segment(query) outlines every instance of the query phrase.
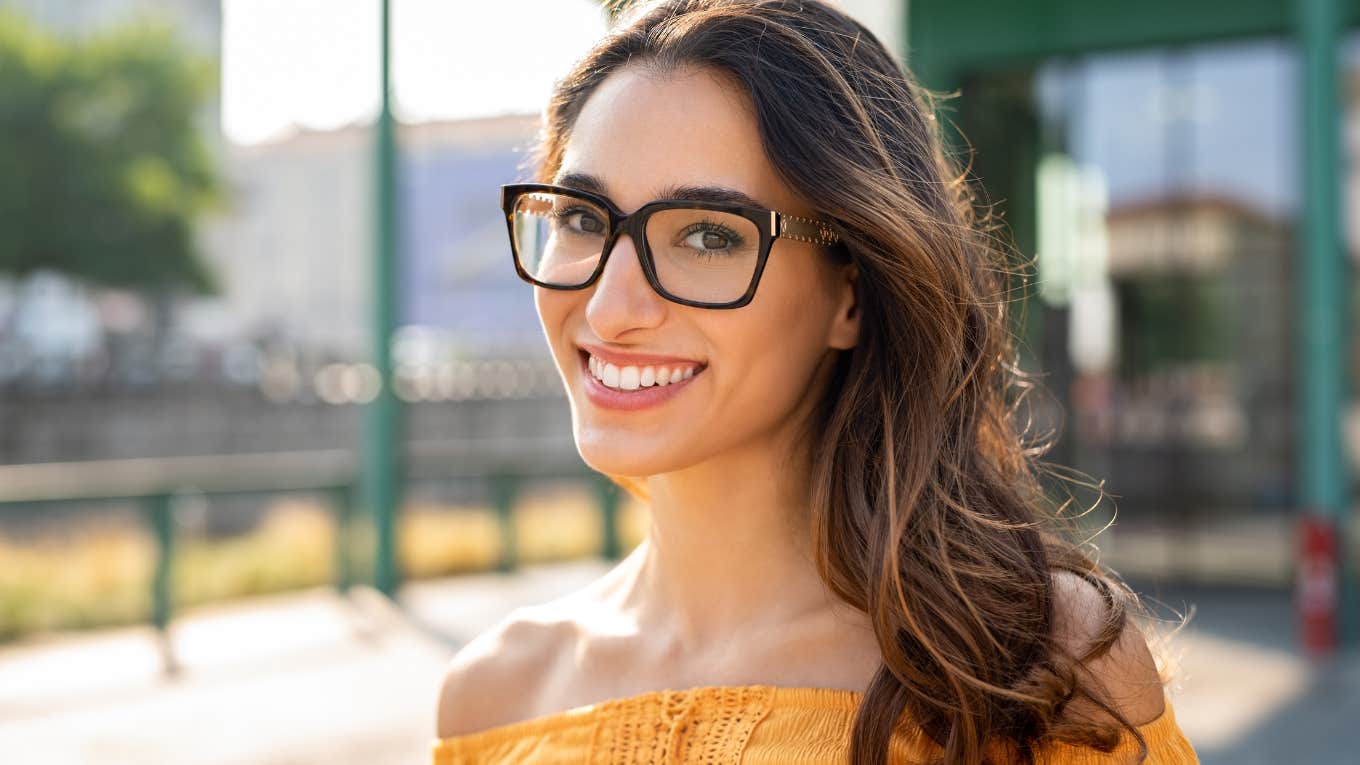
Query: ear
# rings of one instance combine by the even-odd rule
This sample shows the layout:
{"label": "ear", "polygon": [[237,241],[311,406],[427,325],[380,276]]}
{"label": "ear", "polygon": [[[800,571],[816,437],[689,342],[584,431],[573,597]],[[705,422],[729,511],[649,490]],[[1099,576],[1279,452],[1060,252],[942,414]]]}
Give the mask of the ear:
{"label": "ear", "polygon": [[828,347],[845,350],[854,347],[858,342],[861,314],[857,296],[857,282],[860,272],[854,262],[839,266],[837,281],[837,305],[828,336]]}

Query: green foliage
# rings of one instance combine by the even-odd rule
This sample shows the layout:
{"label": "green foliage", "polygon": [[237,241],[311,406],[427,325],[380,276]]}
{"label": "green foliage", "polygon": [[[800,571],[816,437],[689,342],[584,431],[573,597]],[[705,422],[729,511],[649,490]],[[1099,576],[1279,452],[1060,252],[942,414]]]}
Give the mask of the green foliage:
{"label": "green foliage", "polygon": [[224,201],[213,157],[197,125],[203,105],[216,87],[217,65],[185,49],[168,26],[141,23],[70,41],[51,36],[13,13],[0,11],[0,274],[20,278],[39,270],[54,270],[94,285],[154,291],[185,288],[204,295],[218,293],[218,285],[196,248],[192,228],[199,214]]}

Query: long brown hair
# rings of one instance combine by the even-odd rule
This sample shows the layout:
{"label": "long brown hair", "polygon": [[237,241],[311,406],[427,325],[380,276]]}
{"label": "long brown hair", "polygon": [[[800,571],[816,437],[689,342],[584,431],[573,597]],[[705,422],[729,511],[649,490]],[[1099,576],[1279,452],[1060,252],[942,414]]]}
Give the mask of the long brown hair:
{"label": "long brown hair", "polygon": [[[816,560],[821,576],[839,597],[870,615],[884,662],[863,696],[852,731],[851,761],[856,765],[886,763],[892,737],[905,717],[941,746],[941,761],[969,765],[996,761],[992,742],[1002,743],[1007,761],[1031,763],[1040,744],[1054,739],[1112,752],[1128,729],[1146,758],[1147,743],[1083,663],[1110,650],[1139,599],[1058,529],[1064,504],[1047,497],[1040,458],[1052,443],[1030,443],[1015,421],[1024,392],[1035,385],[1016,362],[1007,295],[1013,253],[946,151],[935,116],[936,95],[917,84],[870,31],[842,12],[817,0],[665,0],[637,5],[556,85],[536,155],[538,177],[546,182],[558,172],[570,131],[586,99],[608,75],[633,62],[663,73],[682,66],[707,66],[732,74],[751,96],[766,155],[784,182],[801,193],[835,228],[860,274],[856,289],[862,317],[858,345],[838,356],[834,377],[804,433],[813,450],[812,507]],[[1071,570],[1096,586],[1106,602],[1103,630],[1080,657],[1054,635],[1055,570]],[[1081,697],[1108,713],[1114,722],[1063,716],[1070,702]],[[634,478],[610,476],[644,502],[647,492]]]}

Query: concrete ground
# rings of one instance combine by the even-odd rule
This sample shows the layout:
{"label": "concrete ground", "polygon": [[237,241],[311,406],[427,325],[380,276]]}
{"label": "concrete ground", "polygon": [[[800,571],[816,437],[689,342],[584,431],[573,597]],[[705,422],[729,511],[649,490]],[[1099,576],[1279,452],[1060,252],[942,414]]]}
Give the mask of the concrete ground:
{"label": "concrete ground", "polygon": [[[516,605],[543,601],[579,587],[607,570],[608,563],[591,560],[528,569],[512,575],[489,574],[415,583],[402,590],[402,610],[363,588],[346,598],[323,589],[202,608],[181,615],[172,626],[170,640],[180,672],[168,680],[162,673],[161,645],[150,628],[130,628],[51,638],[0,648],[0,761],[25,765],[106,764],[263,765],[424,763],[434,732],[434,712],[441,670],[455,648]],[[1360,655],[1351,653],[1324,663],[1301,658],[1295,647],[1292,609],[1286,592],[1219,587],[1157,587],[1131,582],[1139,592],[1172,609],[1196,608],[1191,624],[1168,644],[1179,669],[1170,691],[1178,719],[1206,765],[1353,764],[1360,736]]]}
{"label": "concrete ground", "polygon": [[1289,591],[1224,586],[1158,585],[1129,582],[1160,613],[1195,609],[1187,628],[1170,641],[1172,655],[1179,655],[1179,677],[1170,685],[1177,718],[1205,765],[1354,765],[1360,758],[1360,651],[1352,648],[1322,659],[1307,658],[1299,644],[1294,608]]}

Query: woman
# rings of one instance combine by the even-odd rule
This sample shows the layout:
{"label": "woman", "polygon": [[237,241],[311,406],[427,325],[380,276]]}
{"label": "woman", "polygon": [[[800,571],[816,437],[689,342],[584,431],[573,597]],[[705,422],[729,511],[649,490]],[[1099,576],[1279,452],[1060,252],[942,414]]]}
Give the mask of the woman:
{"label": "woman", "polygon": [[872,34],[832,6],[810,0],[670,0],[636,8],[559,83],[547,113],[535,184],[508,185],[502,196],[518,275],[532,283],[544,332],[569,395],[576,444],[584,461],[650,504],[651,526],[644,542],[599,581],[561,600],[517,610],[459,651],[447,670],[439,706],[434,762],[1086,763],[1198,761],[1176,724],[1146,641],[1127,616],[1132,594],[1043,522],[1053,520],[1006,396],[1019,382],[1006,313],[1004,259],[941,147],[929,101]]}

